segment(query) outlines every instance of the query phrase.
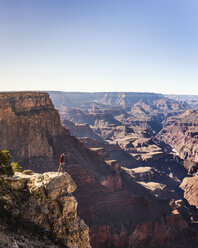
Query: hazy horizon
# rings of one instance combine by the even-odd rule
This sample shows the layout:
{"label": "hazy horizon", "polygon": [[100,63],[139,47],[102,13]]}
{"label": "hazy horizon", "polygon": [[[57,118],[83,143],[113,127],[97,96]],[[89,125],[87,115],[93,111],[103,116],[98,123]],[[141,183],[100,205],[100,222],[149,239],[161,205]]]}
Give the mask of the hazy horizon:
{"label": "hazy horizon", "polygon": [[0,76],[1,86],[0,91],[57,91],[80,92],[146,92],[163,94],[192,95],[198,94],[198,5],[197,1],[193,0],[188,1],[183,0],[167,1],[110,0],[104,1],[78,0],[74,1],[64,0],[57,1],[47,0],[32,0],[28,1],[2,0],[0,4],[0,29],[1,33],[0,50],[0,64],[1,72]]}
{"label": "hazy horizon", "polygon": [[6,90],[4,91],[0,91],[0,93],[4,93],[27,92],[39,92],[44,93],[53,92],[70,93],[135,93],[156,94],[162,95],[166,96],[166,95],[186,96],[193,96],[198,97],[198,94],[176,94],[172,93],[172,94],[157,92],[141,91],[71,91],[55,90],[10,90],[6,91]]}

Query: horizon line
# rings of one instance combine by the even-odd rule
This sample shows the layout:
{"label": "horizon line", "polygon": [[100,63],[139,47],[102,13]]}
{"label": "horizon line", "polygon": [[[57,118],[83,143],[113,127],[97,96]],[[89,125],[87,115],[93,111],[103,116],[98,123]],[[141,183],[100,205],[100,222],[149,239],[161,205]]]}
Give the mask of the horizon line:
{"label": "horizon line", "polygon": [[55,90],[7,90],[5,91],[0,91],[0,93],[17,93],[22,92],[20,93],[37,92],[41,92],[46,93],[51,92],[68,93],[83,93],[88,94],[93,93],[91,94],[101,93],[99,94],[106,93],[132,93],[143,94],[141,93],[148,94],[165,95],[170,95],[175,96],[173,95],[180,96],[198,96],[198,94],[188,94],[170,93],[163,93],[148,91],[73,91]]}

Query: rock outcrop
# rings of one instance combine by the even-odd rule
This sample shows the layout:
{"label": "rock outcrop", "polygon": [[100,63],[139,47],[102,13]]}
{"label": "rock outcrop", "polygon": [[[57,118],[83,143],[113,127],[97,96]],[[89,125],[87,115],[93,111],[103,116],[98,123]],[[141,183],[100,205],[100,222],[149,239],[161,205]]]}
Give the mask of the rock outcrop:
{"label": "rock outcrop", "polygon": [[[1,211],[10,215],[14,218],[20,219],[21,222],[28,222],[35,226],[44,232],[46,236],[51,234],[56,242],[65,247],[72,248],[90,248],[89,239],[89,230],[85,223],[77,215],[77,201],[71,193],[75,191],[76,187],[75,183],[67,173],[62,173],[48,172],[43,174],[38,174],[26,175],[22,173],[17,173],[12,177],[8,177],[0,178],[1,187],[0,192]],[[0,234],[0,242],[1,244],[5,243],[6,248],[6,241]],[[15,247],[21,243],[15,240]]]}
{"label": "rock outcrop", "polygon": [[182,182],[180,186],[184,191],[184,198],[188,201],[190,205],[196,206],[197,210],[198,208],[198,176],[193,176],[195,177],[186,177]]}
{"label": "rock outcrop", "polygon": [[190,110],[189,110],[184,113],[178,116],[170,117],[163,123],[163,128],[157,136],[158,138],[159,139],[170,145],[177,153],[180,157],[186,160],[198,163],[198,111]]}
{"label": "rock outcrop", "polygon": [[156,169],[152,167],[139,167],[132,169],[127,169],[129,168],[122,167],[122,169],[126,171],[130,176],[149,190],[154,193],[155,196],[160,198],[163,199],[180,199],[182,198],[182,194],[181,190],[179,190],[180,181],[170,177],[164,172]]}
{"label": "rock outcrop", "polygon": [[68,120],[64,119],[63,122],[63,126],[67,128],[70,132],[70,134],[78,138],[87,137],[96,140],[100,142],[105,142],[102,137],[101,137],[94,132],[90,127],[88,124],[75,124],[72,122]]}

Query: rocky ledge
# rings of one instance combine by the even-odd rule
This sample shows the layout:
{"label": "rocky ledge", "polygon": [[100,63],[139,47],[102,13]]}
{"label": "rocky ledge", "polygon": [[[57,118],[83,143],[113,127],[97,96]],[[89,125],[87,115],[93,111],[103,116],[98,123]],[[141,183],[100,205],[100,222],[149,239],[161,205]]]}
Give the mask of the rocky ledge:
{"label": "rocky ledge", "polygon": [[196,206],[197,210],[198,208],[198,176],[193,176],[195,177],[185,177],[180,186],[180,188],[184,190],[184,198],[188,201],[190,205]]}
{"label": "rocky ledge", "polygon": [[[13,219],[17,219],[24,223],[25,222],[37,227],[43,232],[48,234],[48,237],[53,237],[53,240],[62,247],[75,248],[90,248],[89,239],[89,231],[88,227],[84,222],[84,221],[77,216],[77,201],[71,193],[76,190],[76,185],[72,179],[67,173],[48,172],[43,174],[31,173],[29,175],[22,173],[17,173],[12,177],[8,177],[0,178],[0,213],[3,217],[2,213],[12,216]],[[5,235],[0,235],[0,244],[4,244],[4,247],[8,247],[8,237],[6,240]],[[15,240],[13,246],[21,245],[21,241]]]}

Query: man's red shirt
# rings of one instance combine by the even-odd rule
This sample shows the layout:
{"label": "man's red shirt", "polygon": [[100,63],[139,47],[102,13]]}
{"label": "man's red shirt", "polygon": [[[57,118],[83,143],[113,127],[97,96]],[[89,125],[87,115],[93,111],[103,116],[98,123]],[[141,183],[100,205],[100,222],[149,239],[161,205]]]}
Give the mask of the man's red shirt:
{"label": "man's red shirt", "polygon": [[60,163],[64,163],[64,155],[61,155],[60,158]]}

